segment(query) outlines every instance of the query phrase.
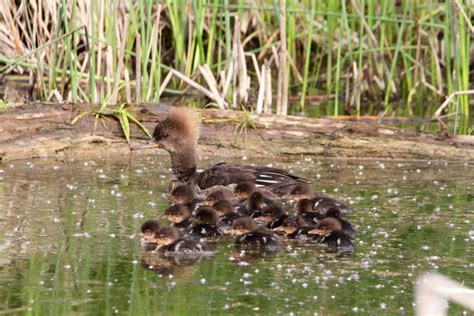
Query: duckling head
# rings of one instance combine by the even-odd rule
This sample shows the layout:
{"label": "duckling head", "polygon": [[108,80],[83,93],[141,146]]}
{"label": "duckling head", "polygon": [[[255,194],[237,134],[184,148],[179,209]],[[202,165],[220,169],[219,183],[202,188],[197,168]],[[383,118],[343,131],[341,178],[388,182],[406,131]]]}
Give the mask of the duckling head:
{"label": "duckling head", "polygon": [[255,183],[251,181],[244,181],[239,183],[238,183],[234,189],[234,193],[241,201],[245,201],[250,194],[254,191],[255,191]]}
{"label": "duckling head", "polygon": [[328,217],[327,217],[318,222],[315,229],[308,232],[308,234],[313,234],[321,236],[326,236],[336,231],[341,231],[342,227],[340,223],[336,218]]}
{"label": "duckling head", "polygon": [[156,231],[157,231],[160,229],[160,225],[158,221],[154,220],[146,220],[141,226],[141,231],[142,237],[146,240],[152,240]]}
{"label": "duckling head", "polygon": [[251,232],[257,229],[257,226],[255,222],[252,218],[248,217],[244,217],[242,218],[236,219],[233,223],[231,233],[238,236]]}
{"label": "duckling head", "polygon": [[197,211],[194,217],[195,217],[195,222],[199,224],[203,224],[216,225],[217,221],[217,215],[213,208],[209,206],[201,206]]}
{"label": "duckling head", "polygon": [[190,110],[181,106],[180,108],[173,108],[167,113],[166,117],[157,124],[154,130],[152,140],[155,144],[171,153],[178,153],[188,149],[189,147],[196,148],[199,135],[198,123],[196,115]]}
{"label": "duckling head", "polygon": [[171,244],[179,238],[179,234],[177,230],[173,227],[163,227],[154,233],[154,242],[160,246],[163,246]]}
{"label": "duckling head", "polygon": [[168,199],[172,202],[170,203],[179,204],[188,204],[192,202],[194,200],[195,196],[195,192],[192,184],[183,184],[179,185],[171,191],[168,197]]}
{"label": "duckling head", "polygon": [[185,205],[181,204],[175,204],[166,209],[164,214],[163,217],[164,218],[174,223],[179,223],[183,221],[191,216],[191,214],[189,210]]}
{"label": "duckling head", "polygon": [[292,190],[291,189],[290,195],[293,199],[298,201],[305,198],[309,198],[313,193],[313,190],[310,184],[306,183],[297,183]]}

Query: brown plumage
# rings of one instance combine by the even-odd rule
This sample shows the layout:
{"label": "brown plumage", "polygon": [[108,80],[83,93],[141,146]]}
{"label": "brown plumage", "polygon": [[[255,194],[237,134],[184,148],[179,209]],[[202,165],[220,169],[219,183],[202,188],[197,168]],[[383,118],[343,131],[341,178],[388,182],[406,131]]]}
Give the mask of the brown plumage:
{"label": "brown plumage", "polygon": [[295,200],[298,201],[296,206],[298,211],[310,212],[309,206],[313,211],[318,212],[324,215],[326,211],[332,208],[338,208],[342,214],[348,214],[352,212],[351,208],[341,201],[331,196],[318,192],[314,192],[312,188],[309,184],[305,183],[297,183],[292,189],[289,196]]}
{"label": "brown plumage", "polygon": [[196,117],[191,110],[184,108],[172,108],[165,118],[157,124],[153,133],[153,141],[161,147],[168,151],[171,157],[171,166],[173,174],[173,180],[179,184],[186,183],[195,184],[202,190],[218,185],[224,186],[245,181],[251,181],[260,186],[264,186],[276,191],[282,186],[289,188],[293,185],[304,182],[302,178],[293,175],[283,170],[266,167],[261,167],[230,165],[223,163],[217,164],[199,173],[196,172],[196,154],[198,135],[198,130]]}

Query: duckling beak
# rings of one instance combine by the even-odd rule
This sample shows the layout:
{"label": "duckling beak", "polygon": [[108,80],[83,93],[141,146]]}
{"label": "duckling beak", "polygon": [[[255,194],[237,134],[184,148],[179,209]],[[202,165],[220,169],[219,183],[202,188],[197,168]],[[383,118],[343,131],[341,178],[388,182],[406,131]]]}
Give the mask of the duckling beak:
{"label": "duckling beak", "polygon": [[131,147],[132,152],[133,151],[145,149],[152,148],[162,148],[162,146],[158,143],[156,143],[154,138],[151,139],[143,144],[138,145]]}
{"label": "duckling beak", "polygon": [[326,232],[323,230],[317,228],[315,229],[314,229],[308,232],[308,234],[316,235],[320,235],[321,236],[325,235]]}

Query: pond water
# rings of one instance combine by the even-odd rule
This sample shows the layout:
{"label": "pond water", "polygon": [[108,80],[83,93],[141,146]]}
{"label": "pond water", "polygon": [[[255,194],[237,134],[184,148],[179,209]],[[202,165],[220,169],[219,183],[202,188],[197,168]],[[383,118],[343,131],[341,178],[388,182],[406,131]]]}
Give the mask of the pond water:
{"label": "pond water", "polygon": [[[303,157],[294,161],[258,160],[259,164],[272,164],[310,179],[316,188],[340,197],[352,205],[355,212],[347,217],[357,227],[356,252],[350,256],[338,257],[320,246],[285,243],[280,253],[259,257],[242,257],[234,248],[230,238],[218,243],[216,253],[213,257],[188,265],[158,259],[142,250],[138,233],[144,219],[158,217],[168,205],[165,195],[170,177],[167,156],[123,157],[123,161],[63,161],[43,160],[21,161],[0,165],[0,313],[69,314],[130,314],[134,315],[255,313],[266,314],[312,313],[331,314],[359,313],[364,314],[413,314],[413,286],[418,275],[427,271],[438,271],[474,288],[474,164],[427,161],[317,160]],[[449,312],[458,314],[463,312],[463,307],[452,305]],[[221,160],[201,158],[201,165],[205,166]],[[258,163],[249,159],[243,163]]]}

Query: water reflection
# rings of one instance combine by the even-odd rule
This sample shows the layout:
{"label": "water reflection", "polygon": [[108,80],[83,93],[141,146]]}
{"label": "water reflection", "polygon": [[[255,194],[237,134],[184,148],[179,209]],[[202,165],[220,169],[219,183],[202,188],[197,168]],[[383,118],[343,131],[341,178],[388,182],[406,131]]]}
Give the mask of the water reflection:
{"label": "water reflection", "polygon": [[[436,162],[317,160],[303,157],[297,161],[272,162],[274,166],[307,176],[315,186],[350,203],[355,212],[347,217],[357,230],[356,251],[352,256],[337,257],[319,245],[285,242],[279,253],[257,257],[235,249],[232,238],[217,245],[214,256],[191,264],[143,251],[138,236],[143,219],[160,217],[169,204],[165,198],[170,175],[165,159],[146,157],[128,162],[118,161],[22,161],[0,166],[0,310],[11,313],[64,314],[69,313],[107,314],[118,313],[140,314],[239,313],[308,313],[341,314],[348,313],[377,314],[412,313],[413,284],[419,274],[428,270],[437,270],[473,288],[474,235],[472,225],[474,218],[474,168],[473,164]],[[461,313],[463,308],[453,306],[450,312]]]}

